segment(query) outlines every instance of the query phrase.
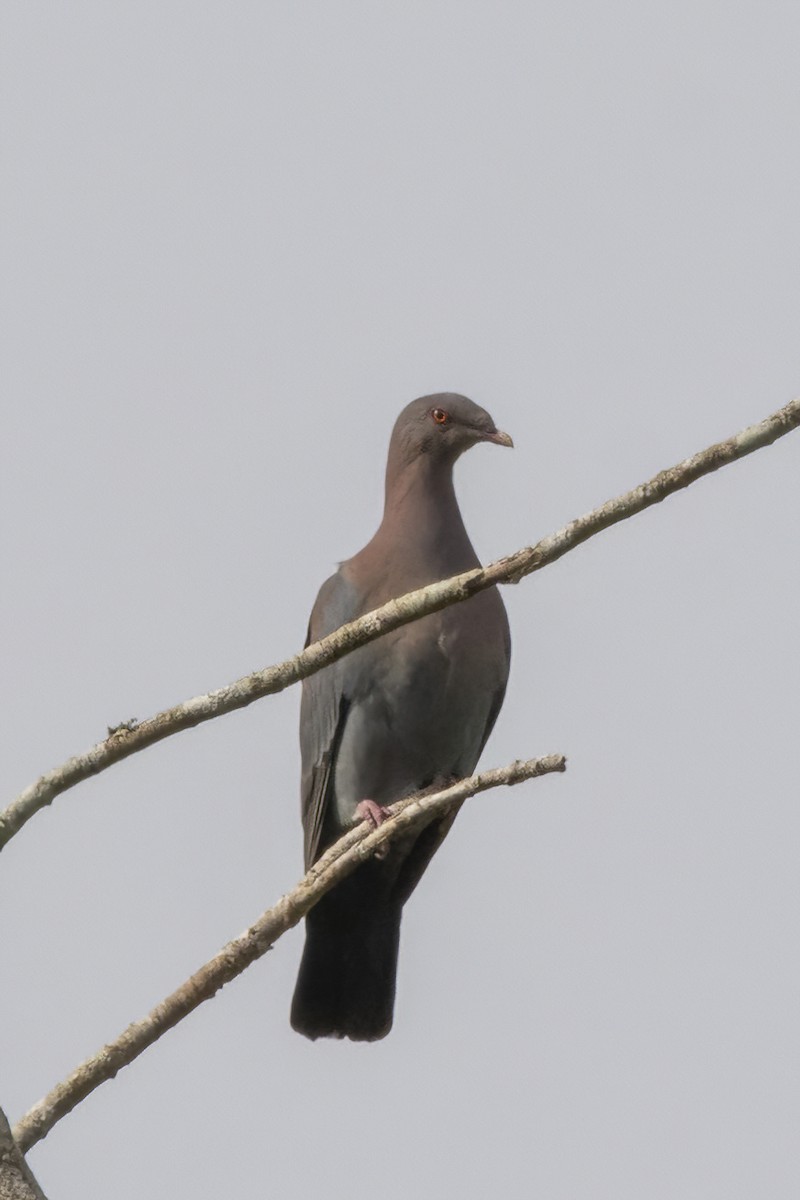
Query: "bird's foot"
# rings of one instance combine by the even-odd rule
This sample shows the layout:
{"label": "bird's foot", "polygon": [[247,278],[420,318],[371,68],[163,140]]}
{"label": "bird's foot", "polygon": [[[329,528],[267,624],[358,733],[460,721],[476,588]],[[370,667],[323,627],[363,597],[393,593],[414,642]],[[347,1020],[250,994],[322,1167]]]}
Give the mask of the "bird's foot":
{"label": "bird's foot", "polygon": [[355,814],[356,818],[362,820],[367,821],[373,829],[377,829],[390,815],[389,810],[370,799],[365,799],[356,805]]}
{"label": "bird's foot", "polygon": [[[389,810],[385,807],[370,799],[365,799],[357,804],[355,811],[355,819],[366,821],[374,831],[390,816]],[[388,853],[388,846],[384,846],[375,851],[375,857],[379,859],[385,858]]]}

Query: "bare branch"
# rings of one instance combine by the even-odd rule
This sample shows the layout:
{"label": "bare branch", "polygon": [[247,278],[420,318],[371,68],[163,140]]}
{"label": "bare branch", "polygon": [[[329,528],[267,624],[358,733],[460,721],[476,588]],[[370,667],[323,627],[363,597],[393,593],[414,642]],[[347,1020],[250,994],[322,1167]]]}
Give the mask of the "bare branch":
{"label": "bare branch", "polygon": [[108,1044],[74,1071],[21,1119],[14,1131],[15,1140],[25,1153],[47,1134],[56,1123],[102,1083],[111,1078],[180,1021],[269,950],[283,933],[297,924],[327,891],[350,873],[368,857],[403,831],[412,831],[479,792],[567,769],[563,755],[552,755],[482,772],[432,794],[420,794],[391,805],[389,818],[375,831],[364,821],[345,834],[314,865],[295,888],[258,919],[248,930],[232,941],[141,1020],[129,1026],[114,1042]]}
{"label": "bare branch", "polygon": [[0,850],[38,810],[50,804],[56,796],[132,754],[178,732],[246,706],[267,695],[274,694],[325,667],[360,646],[411,621],[465,599],[495,584],[515,582],[555,561],[597,533],[644,510],[704,476],[777,440],[800,424],[800,399],[796,399],[763,421],[656,475],[648,482],[608,502],[537,543],[491,564],[408,593],[348,624],[284,662],[246,676],[225,687],[170,708],[140,723],[126,722],[109,732],[108,738],[39,778],[16,798],[0,816]]}

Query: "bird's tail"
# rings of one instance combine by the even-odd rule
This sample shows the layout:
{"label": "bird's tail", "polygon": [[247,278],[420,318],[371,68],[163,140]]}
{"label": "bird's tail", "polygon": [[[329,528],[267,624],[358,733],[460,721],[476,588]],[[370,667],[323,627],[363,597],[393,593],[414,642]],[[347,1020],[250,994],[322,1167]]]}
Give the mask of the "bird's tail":
{"label": "bird's tail", "polygon": [[306,940],[291,1008],[291,1024],[296,1031],[311,1039],[322,1037],[350,1038],[355,1041],[374,1041],[384,1037],[392,1026],[402,906],[384,897],[366,897],[354,884],[363,867],[325,896],[306,916]]}

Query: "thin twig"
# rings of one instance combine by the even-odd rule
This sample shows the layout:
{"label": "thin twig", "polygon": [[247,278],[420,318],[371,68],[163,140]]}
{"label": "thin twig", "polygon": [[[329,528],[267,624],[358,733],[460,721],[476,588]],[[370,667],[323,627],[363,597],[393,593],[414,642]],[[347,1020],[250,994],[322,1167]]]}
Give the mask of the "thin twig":
{"label": "thin twig", "polygon": [[102,1083],[110,1079],[171,1028],[270,949],[282,934],[295,925],[331,887],[353,871],[362,861],[403,831],[409,832],[429,822],[431,818],[479,792],[567,769],[563,755],[553,755],[515,763],[470,777],[433,794],[421,794],[396,803],[389,810],[392,815],[375,831],[364,821],[345,834],[313,866],[296,887],[257,920],[248,930],[232,941],[141,1020],[131,1025],[115,1040],[79,1066],[20,1120],[13,1131],[17,1143],[25,1153],[48,1133],[56,1123]]}
{"label": "thin twig", "polygon": [[108,738],[39,778],[16,798],[0,816],[0,850],[38,810],[50,804],[59,794],[132,754],[178,732],[246,706],[263,697],[278,692],[325,667],[360,646],[411,621],[465,599],[495,584],[515,582],[555,561],[595,534],[653,505],[704,476],[777,440],[800,424],[800,399],[796,399],[763,421],[656,475],[648,482],[608,502],[537,543],[489,565],[410,592],[353,621],[284,662],[255,672],[211,693],[191,699],[139,723],[127,722],[110,732]]}

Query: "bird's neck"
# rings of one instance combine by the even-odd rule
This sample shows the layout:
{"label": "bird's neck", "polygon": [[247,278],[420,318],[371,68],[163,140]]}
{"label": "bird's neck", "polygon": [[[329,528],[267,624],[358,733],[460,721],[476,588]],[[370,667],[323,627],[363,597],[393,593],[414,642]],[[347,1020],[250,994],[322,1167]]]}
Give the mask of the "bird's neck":
{"label": "bird's neck", "polygon": [[423,573],[455,573],[477,565],[477,559],[465,529],[454,490],[452,464],[432,461],[424,454],[408,464],[395,464],[390,460],[387,469],[385,503],[383,520],[377,536],[391,544],[403,544],[407,555],[416,562]]}

